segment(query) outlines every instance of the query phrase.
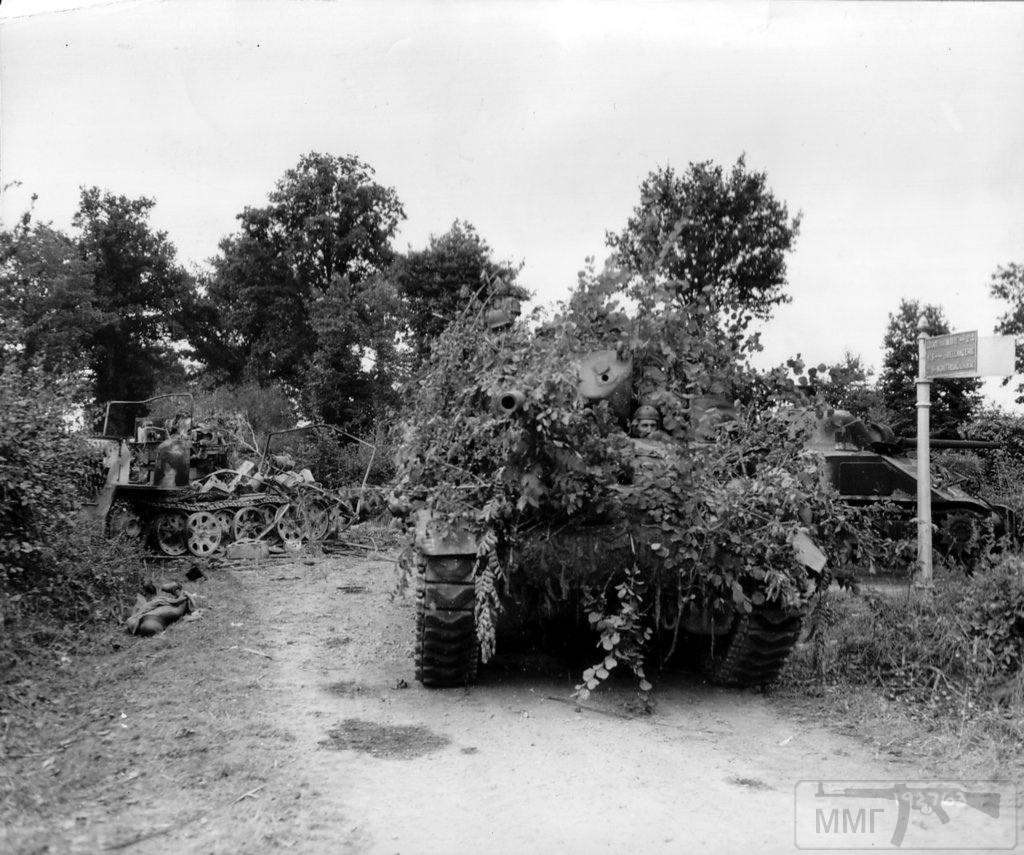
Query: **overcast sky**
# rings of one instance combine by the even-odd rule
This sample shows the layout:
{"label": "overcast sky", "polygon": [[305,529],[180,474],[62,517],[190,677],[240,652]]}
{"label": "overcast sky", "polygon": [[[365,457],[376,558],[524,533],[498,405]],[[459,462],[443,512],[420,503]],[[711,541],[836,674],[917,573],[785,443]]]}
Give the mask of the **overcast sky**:
{"label": "overcast sky", "polygon": [[176,244],[182,262],[203,264],[245,205],[260,205],[278,177],[308,150],[357,155],[375,168],[379,182],[395,188],[408,213],[397,246],[419,248],[458,218],[472,222],[502,258],[525,261],[521,281],[547,303],[566,295],[587,255],[605,258],[604,231],[624,226],[644,176],[656,166],[712,159],[727,165],[746,152],[749,166],[766,171],[773,191],[804,219],[789,267],[791,303],[765,331],[766,365],[799,351],[815,362],[838,360],[848,349],[878,368],[886,318],[904,296],[942,305],[955,329],[990,332],[1002,307],[987,297],[988,278],[999,264],[1024,260],[1024,3],[887,3],[388,3],[184,0],[91,3],[4,0],[0,9],[0,176],[23,186],[4,195],[1,214],[9,224],[35,192],[38,217],[67,227],[83,184],[157,199],[154,220]]}

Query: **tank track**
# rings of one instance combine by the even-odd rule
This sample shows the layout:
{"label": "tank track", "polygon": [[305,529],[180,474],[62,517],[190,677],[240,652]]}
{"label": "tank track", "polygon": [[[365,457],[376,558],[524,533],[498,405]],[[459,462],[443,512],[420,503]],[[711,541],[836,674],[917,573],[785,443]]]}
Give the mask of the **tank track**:
{"label": "tank track", "polygon": [[715,641],[715,654],[706,660],[705,671],[713,683],[743,687],[760,686],[774,681],[800,638],[803,615],[785,613],[774,610],[756,610],[750,614],[738,618],[735,627],[725,639]]}
{"label": "tank track", "polygon": [[422,556],[418,579],[415,660],[415,678],[426,687],[452,687],[469,685],[476,679],[479,656],[475,614],[474,556]]}
{"label": "tank track", "polygon": [[213,512],[224,510],[236,510],[243,507],[258,506],[266,504],[281,504],[284,500],[265,494],[242,494],[233,498],[209,501],[189,501],[181,500],[140,502],[141,506],[149,511],[180,512],[188,514],[204,511]]}

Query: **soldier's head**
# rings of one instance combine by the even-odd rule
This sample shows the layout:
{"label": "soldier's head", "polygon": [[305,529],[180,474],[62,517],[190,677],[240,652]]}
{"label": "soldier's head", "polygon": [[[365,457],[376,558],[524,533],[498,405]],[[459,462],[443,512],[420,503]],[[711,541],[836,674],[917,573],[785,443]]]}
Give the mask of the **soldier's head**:
{"label": "soldier's head", "polygon": [[510,283],[501,279],[494,287],[491,293],[485,318],[486,326],[493,331],[503,329],[512,325],[521,313],[521,307],[520,292]]}
{"label": "soldier's head", "polygon": [[648,437],[660,428],[661,421],[659,412],[657,408],[649,404],[644,404],[637,408],[633,415],[631,426],[632,428],[631,432],[633,436],[640,438]]}

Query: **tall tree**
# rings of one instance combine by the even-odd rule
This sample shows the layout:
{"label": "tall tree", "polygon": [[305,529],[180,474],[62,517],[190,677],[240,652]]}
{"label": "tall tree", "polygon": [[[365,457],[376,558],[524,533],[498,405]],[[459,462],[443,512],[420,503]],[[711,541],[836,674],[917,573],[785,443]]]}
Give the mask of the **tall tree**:
{"label": "tall tree", "polygon": [[280,380],[297,392],[311,383],[319,389],[302,395],[309,417],[341,421],[363,408],[326,405],[324,391],[332,389],[332,396],[361,401],[374,395],[364,392],[367,382],[384,397],[388,392],[382,361],[391,358],[382,343],[381,323],[390,324],[392,340],[399,322],[382,295],[380,275],[395,257],[391,243],[404,213],[395,191],[375,182],[372,168],[354,157],[312,153],[306,155],[276,183],[265,207],[247,208],[239,215],[240,231],[222,240],[205,298],[188,308],[192,328],[188,338],[198,358],[233,383],[249,378],[264,382]]}
{"label": "tall tree", "polygon": [[[889,419],[897,433],[911,433],[916,423],[916,378],[918,374],[918,337],[922,331],[929,336],[948,334],[952,331],[941,307],[929,304],[921,305],[918,301],[902,299],[896,313],[891,313],[883,344],[885,351],[878,387],[887,410]],[[981,405],[980,381],[972,379],[939,379],[932,382],[931,393],[930,426],[933,433],[955,436],[958,427],[967,423]]]}
{"label": "tall tree", "polygon": [[455,220],[449,230],[441,236],[431,235],[426,249],[409,252],[397,258],[389,275],[401,295],[414,361],[418,364],[429,355],[431,343],[478,290],[499,279],[508,283],[514,282],[520,270],[507,262],[495,262],[491,248],[470,223]]}
{"label": "tall tree", "polygon": [[92,272],[92,305],[102,316],[102,322],[93,327],[88,338],[89,363],[94,375],[96,400],[148,398],[161,379],[181,371],[178,357],[170,345],[174,317],[179,313],[183,296],[193,287],[188,273],[176,263],[175,249],[164,232],[152,229],[148,219],[155,202],[145,197],[134,199],[93,188],[83,188],[73,224],[79,231],[77,242],[80,256]]}
{"label": "tall tree", "polygon": [[[1011,263],[1004,266],[1000,266],[992,276],[990,284],[990,292],[993,297],[1006,301],[1009,305],[1007,311],[998,319],[995,331],[1001,334],[1019,336],[1024,335],[1024,264]],[[1024,373],[1024,352],[1018,352],[1015,366],[1017,374]],[[1024,383],[1017,387],[1016,403],[1024,403]]]}
{"label": "tall tree", "polygon": [[607,244],[616,250],[621,267],[635,274],[655,273],[665,278],[681,300],[698,291],[712,296],[719,307],[727,311],[737,309],[759,318],[768,318],[775,305],[790,301],[784,290],[786,282],[786,255],[792,248],[799,231],[799,215],[791,219],[785,204],[776,199],[767,184],[766,173],[748,169],[742,155],[728,172],[711,161],[690,164],[682,175],[669,166],[652,171],[641,184],[641,200],[621,233],[608,233]]}

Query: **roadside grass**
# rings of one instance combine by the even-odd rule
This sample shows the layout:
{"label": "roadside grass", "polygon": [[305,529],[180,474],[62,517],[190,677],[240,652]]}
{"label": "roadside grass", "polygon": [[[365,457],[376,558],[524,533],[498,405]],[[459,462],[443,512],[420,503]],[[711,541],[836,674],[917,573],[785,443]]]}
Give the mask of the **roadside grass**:
{"label": "roadside grass", "polygon": [[[52,643],[5,677],[0,729],[0,852],[94,852],[130,841],[141,834],[187,836],[206,815],[226,820],[246,807],[229,801],[257,789],[272,791],[277,767],[286,761],[291,735],[277,731],[261,689],[273,663],[252,653],[265,644],[264,629],[249,619],[253,607],[233,572],[220,572],[197,584],[185,582],[186,590],[196,595],[199,609],[194,620],[183,619],[152,639],[128,636],[119,624],[95,627],[89,644]],[[152,571],[156,581],[180,579],[188,565],[181,562]],[[271,840],[278,829],[263,822],[252,827],[253,843]],[[176,817],[176,831],[165,829],[168,813]]]}
{"label": "roadside grass", "polygon": [[1024,561],[1012,555],[970,578],[951,570],[937,577],[935,592],[927,596],[903,583],[863,587],[860,593],[832,588],[811,618],[811,637],[794,653],[776,691],[792,700],[816,699],[819,719],[868,741],[881,753],[917,761],[937,777],[1018,778],[1024,773],[1024,673],[1021,669],[1021,653],[1024,642]]}

